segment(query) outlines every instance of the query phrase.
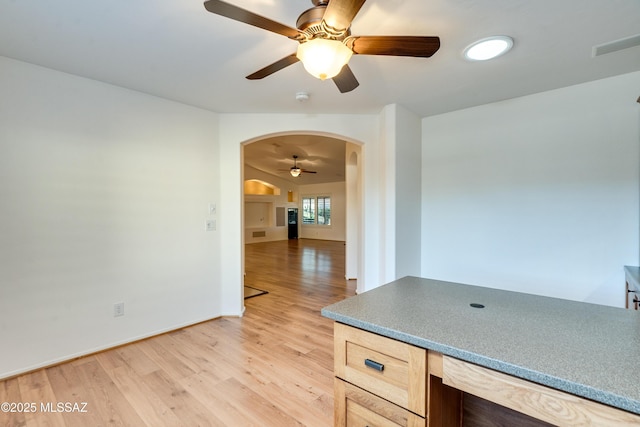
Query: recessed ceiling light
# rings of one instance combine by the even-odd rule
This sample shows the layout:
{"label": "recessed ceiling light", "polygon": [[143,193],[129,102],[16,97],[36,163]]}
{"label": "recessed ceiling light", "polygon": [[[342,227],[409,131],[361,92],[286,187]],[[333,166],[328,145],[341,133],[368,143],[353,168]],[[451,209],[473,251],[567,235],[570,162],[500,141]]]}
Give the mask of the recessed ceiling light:
{"label": "recessed ceiling light", "polygon": [[464,58],[470,61],[482,61],[495,58],[509,51],[513,45],[513,39],[507,36],[493,36],[479,40],[466,47],[464,51]]}

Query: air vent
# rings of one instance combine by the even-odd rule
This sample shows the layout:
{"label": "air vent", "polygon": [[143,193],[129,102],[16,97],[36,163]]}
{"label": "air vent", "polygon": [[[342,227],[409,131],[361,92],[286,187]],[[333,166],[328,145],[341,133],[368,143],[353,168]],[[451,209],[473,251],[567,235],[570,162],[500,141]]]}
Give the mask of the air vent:
{"label": "air vent", "polygon": [[264,231],[255,231],[252,233],[252,237],[256,238],[257,237],[264,237],[266,236],[266,232]]}
{"label": "air vent", "polygon": [[640,34],[633,36],[602,44],[593,47],[593,51],[592,53],[593,57],[599,56],[610,53],[626,49],[635,47],[640,46]]}

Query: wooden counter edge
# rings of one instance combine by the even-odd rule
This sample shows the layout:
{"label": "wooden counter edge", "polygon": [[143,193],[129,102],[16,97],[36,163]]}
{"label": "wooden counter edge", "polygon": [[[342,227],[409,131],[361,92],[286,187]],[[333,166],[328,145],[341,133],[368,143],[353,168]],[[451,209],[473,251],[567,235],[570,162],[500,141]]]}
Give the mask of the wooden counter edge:
{"label": "wooden counter edge", "polygon": [[605,425],[609,427],[618,427],[634,425],[640,425],[640,416],[612,407],[551,388],[537,384],[486,368],[482,367],[447,356],[443,356],[442,364],[443,384],[490,401],[540,420],[556,425]]}

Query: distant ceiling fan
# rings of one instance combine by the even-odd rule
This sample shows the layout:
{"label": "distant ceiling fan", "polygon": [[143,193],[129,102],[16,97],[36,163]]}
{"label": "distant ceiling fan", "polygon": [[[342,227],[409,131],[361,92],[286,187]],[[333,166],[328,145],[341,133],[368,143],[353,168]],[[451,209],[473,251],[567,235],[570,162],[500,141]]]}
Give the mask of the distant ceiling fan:
{"label": "distant ceiling fan", "polygon": [[316,171],[306,170],[308,169],[299,168],[297,165],[297,161],[298,157],[297,155],[293,155],[294,162],[294,166],[293,166],[288,170],[292,177],[297,177],[302,173],[309,173],[313,174],[317,173]]}
{"label": "distant ceiling fan", "polygon": [[332,79],[341,93],[349,92],[360,85],[348,65],[349,58],[354,54],[420,57],[430,57],[440,48],[440,37],[428,36],[352,36],[350,30],[351,23],[366,0],[312,0],[314,7],[303,12],[298,18],[296,24],[297,28],[292,28],[220,0],[209,0],[204,2],[205,8],[210,12],[285,36],[300,43],[297,51],[245,77],[251,80],[261,79],[301,60],[307,72],[322,80]]}

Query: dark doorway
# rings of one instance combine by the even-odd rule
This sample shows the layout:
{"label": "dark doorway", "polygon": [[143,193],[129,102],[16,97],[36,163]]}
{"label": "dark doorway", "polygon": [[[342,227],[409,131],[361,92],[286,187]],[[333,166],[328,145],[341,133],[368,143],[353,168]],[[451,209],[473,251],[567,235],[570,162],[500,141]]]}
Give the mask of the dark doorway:
{"label": "dark doorway", "polygon": [[288,208],[288,239],[298,239],[298,208]]}

